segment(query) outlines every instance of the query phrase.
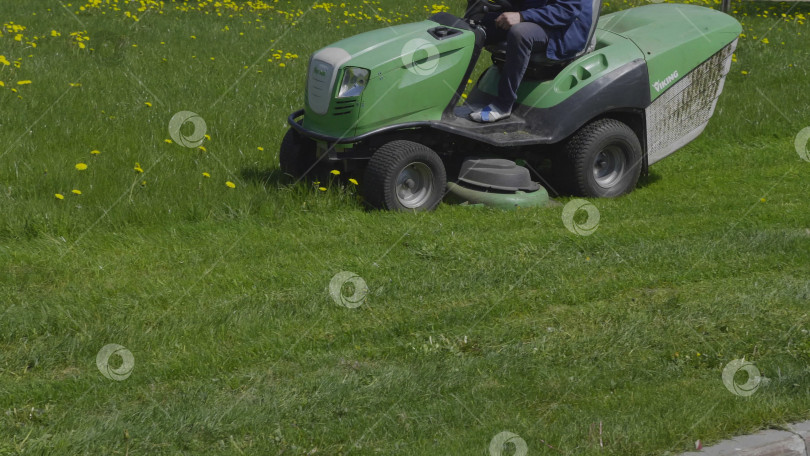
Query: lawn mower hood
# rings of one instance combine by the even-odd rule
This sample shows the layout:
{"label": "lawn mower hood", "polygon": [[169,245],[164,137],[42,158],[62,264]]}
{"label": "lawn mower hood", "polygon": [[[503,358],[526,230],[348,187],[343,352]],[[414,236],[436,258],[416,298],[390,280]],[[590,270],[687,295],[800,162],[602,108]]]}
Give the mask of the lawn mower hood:
{"label": "lawn mower hood", "polygon": [[361,135],[384,126],[429,118],[439,119],[466,76],[474,52],[476,36],[471,30],[444,26],[431,20],[389,27],[361,34],[338,42],[317,52],[311,57],[307,78],[304,127],[325,135],[344,138]]}

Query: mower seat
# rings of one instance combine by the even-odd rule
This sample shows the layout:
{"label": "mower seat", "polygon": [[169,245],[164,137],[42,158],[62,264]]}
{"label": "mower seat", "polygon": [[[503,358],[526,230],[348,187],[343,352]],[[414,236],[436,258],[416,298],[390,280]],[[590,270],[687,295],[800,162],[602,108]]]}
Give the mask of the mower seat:
{"label": "mower seat", "polygon": [[[593,15],[587,44],[584,48],[571,58],[564,60],[552,60],[547,57],[545,51],[533,54],[530,59],[527,75],[542,74],[546,74],[552,71],[559,71],[573,61],[584,55],[594,51],[596,44],[596,39],[595,35],[596,27],[601,12],[602,0],[592,0]],[[499,65],[505,62],[506,57],[507,41],[486,46],[486,50],[492,54],[492,62]]]}

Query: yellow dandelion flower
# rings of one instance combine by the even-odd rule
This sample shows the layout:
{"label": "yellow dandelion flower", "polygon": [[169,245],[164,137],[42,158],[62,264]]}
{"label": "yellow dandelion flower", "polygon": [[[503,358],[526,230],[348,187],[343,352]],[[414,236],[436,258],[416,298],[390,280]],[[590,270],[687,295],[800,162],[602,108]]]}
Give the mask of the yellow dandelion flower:
{"label": "yellow dandelion flower", "polygon": [[22,80],[17,82],[17,85],[27,85],[32,83],[32,81],[30,80]]}
{"label": "yellow dandelion flower", "polygon": [[96,155],[100,154],[100,151],[98,150],[94,150],[90,151],[91,156],[92,155]]}
{"label": "yellow dandelion flower", "polygon": [[766,198],[764,198],[764,197],[759,200],[763,203],[765,203],[767,201]]}
{"label": "yellow dandelion flower", "polygon": [[203,177],[208,178],[212,177],[211,176],[210,173],[206,172],[204,172],[202,173]]}
{"label": "yellow dandelion flower", "polygon": [[2,64],[5,66],[7,66],[11,64],[4,55],[0,55],[0,64]]}
{"label": "yellow dandelion flower", "polygon": [[190,37],[191,39],[195,39],[198,38],[194,35],[191,35]]}
{"label": "yellow dandelion flower", "polygon": [[141,165],[137,162],[136,161],[134,168],[135,171],[139,173],[143,173],[144,171],[141,167]]}
{"label": "yellow dandelion flower", "polygon": [[258,150],[260,151],[264,151],[264,148],[262,146],[258,146],[257,149]]}
{"label": "yellow dandelion flower", "polygon": [[198,149],[204,152],[207,152],[207,149],[203,146],[199,146]]}
{"label": "yellow dandelion flower", "polygon": [[81,87],[81,83],[69,83],[69,86],[72,87]]}
{"label": "yellow dandelion flower", "polygon": [[73,189],[72,192],[73,194],[77,195],[81,195],[82,193],[81,191],[77,189]]}
{"label": "yellow dandelion flower", "polygon": [[0,81],[0,87],[5,87],[5,83],[2,81]]}
{"label": "yellow dandelion flower", "polygon": [[284,63],[280,63],[279,66],[283,68],[284,67],[286,67],[286,64]]}
{"label": "yellow dandelion flower", "polygon": [[152,107],[152,103],[147,101],[148,102],[143,103],[148,107]]}
{"label": "yellow dandelion flower", "polygon": [[164,139],[164,142],[168,144],[172,144],[174,142],[170,139]]}
{"label": "yellow dandelion flower", "polygon": [[147,183],[145,180],[143,181],[142,181],[140,185],[143,187],[145,187]]}
{"label": "yellow dandelion flower", "polygon": [[57,37],[61,36],[61,33],[55,30],[52,30],[51,32],[51,36],[53,37]]}
{"label": "yellow dandelion flower", "polygon": [[211,140],[211,136],[207,134],[204,135],[205,139],[210,141]]}
{"label": "yellow dandelion flower", "polygon": [[327,190],[327,188],[323,187],[319,187],[319,190],[323,192],[326,192]]}
{"label": "yellow dandelion flower", "polygon": [[340,171],[338,170],[331,170],[330,172],[331,174],[336,176],[340,175]]}
{"label": "yellow dandelion flower", "polygon": [[75,165],[75,169],[79,171],[83,171],[87,169],[89,167],[84,163],[78,163]]}
{"label": "yellow dandelion flower", "polygon": [[236,188],[236,186],[233,182],[229,181],[228,181],[224,184],[228,187],[232,189]]}
{"label": "yellow dandelion flower", "polygon": [[54,194],[54,197],[60,200],[63,200],[64,198],[65,197],[61,194],[58,193]]}
{"label": "yellow dandelion flower", "polygon": [[350,177],[349,182],[354,185],[359,185],[357,180],[353,178],[351,178]]}
{"label": "yellow dandelion flower", "polygon": [[743,70],[743,71],[740,72],[744,75],[748,75],[748,72]]}
{"label": "yellow dandelion flower", "polygon": [[767,44],[769,44],[769,42],[768,38],[764,38],[760,41],[762,41],[762,43]]}

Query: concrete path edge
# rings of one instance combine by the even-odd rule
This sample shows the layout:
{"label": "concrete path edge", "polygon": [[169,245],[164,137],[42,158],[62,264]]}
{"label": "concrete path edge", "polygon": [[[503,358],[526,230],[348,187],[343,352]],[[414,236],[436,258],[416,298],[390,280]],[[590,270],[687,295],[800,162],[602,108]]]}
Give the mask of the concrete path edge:
{"label": "concrete path edge", "polygon": [[749,435],[735,437],[729,440],[725,440],[699,451],[684,453],[680,456],[810,456],[810,421],[800,422],[785,427],[789,430],[768,430]]}

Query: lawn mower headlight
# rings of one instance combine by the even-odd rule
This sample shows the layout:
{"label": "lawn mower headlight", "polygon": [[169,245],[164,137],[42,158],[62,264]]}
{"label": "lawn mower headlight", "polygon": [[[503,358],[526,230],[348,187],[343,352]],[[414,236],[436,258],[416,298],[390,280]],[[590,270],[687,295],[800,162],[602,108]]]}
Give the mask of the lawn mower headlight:
{"label": "lawn mower headlight", "polygon": [[353,67],[347,67],[344,72],[344,77],[338,94],[338,98],[355,97],[361,95],[366,86],[370,74],[369,70]]}

